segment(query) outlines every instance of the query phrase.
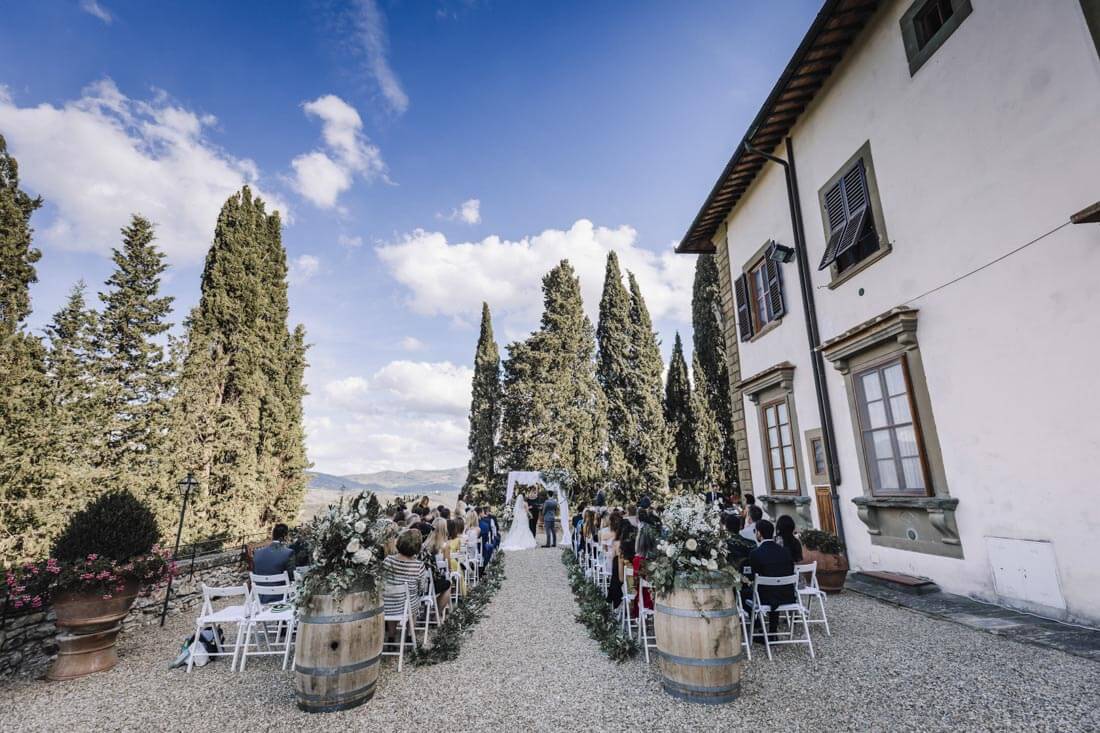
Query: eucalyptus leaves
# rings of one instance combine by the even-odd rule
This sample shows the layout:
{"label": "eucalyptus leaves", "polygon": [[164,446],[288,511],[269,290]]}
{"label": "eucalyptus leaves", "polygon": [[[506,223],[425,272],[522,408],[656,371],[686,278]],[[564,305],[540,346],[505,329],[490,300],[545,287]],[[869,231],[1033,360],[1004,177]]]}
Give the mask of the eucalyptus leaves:
{"label": "eucalyptus leaves", "polygon": [[706,503],[703,497],[697,494],[684,494],[671,501],[661,516],[663,532],[655,556],[647,560],[646,567],[649,579],[659,593],[669,593],[677,583],[684,584],[714,580],[719,575],[724,582],[740,585],[741,577],[734,565],[729,562],[727,544],[729,537],[721,521],[721,514],[716,505]]}
{"label": "eucalyptus leaves", "polygon": [[614,616],[612,608],[599,588],[587,579],[572,550],[564,550],[561,561],[566,566],[570,584],[576,598],[579,610],[575,617],[576,621],[586,626],[590,637],[599,642],[602,651],[612,660],[621,663],[626,661],[636,655],[639,649],[635,641],[623,633],[620,623]]}

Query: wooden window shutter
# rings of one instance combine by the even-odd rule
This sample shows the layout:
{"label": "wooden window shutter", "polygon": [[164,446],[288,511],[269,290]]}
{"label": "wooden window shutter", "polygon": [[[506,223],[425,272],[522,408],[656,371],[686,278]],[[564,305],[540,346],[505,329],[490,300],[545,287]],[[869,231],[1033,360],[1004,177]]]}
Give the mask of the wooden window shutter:
{"label": "wooden window shutter", "polygon": [[741,341],[748,341],[754,335],[749,295],[749,285],[746,275],[742,274],[735,280],[734,285],[738,321]]}
{"label": "wooden window shutter", "polygon": [[765,263],[765,273],[767,281],[768,295],[772,319],[777,319],[781,317],[785,314],[785,309],[783,288],[782,271],[778,263],[766,258]]}
{"label": "wooden window shutter", "polygon": [[860,241],[872,223],[869,207],[869,193],[867,187],[864,163],[861,158],[825,195],[825,205],[829,221],[830,237],[823,257],[818,269],[823,271],[840,256]]}

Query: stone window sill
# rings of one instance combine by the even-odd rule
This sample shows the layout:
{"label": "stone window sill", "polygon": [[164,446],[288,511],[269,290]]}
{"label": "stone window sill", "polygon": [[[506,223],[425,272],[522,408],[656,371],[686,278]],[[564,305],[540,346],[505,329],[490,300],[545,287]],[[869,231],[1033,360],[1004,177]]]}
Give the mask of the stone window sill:
{"label": "stone window sill", "polygon": [[755,342],[771,332],[781,324],[783,318],[782,316],[768,322],[763,328],[758,331],[749,339],[749,343]]}
{"label": "stone window sill", "polygon": [[764,503],[769,513],[775,518],[776,513],[774,510],[777,505],[788,506],[792,507],[798,518],[804,521],[806,527],[813,527],[812,518],[810,512],[810,497],[797,494],[772,494],[758,496],[757,500]]}
{"label": "stone window sill", "polygon": [[945,545],[959,546],[960,540],[954,514],[960,500],[946,496],[916,497],[904,496],[859,496],[850,500],[857,506],[859,518],[867,527],[868,533],[875,537],[882,534],[880,512],[898,512],[908,510],[922,510],[927,513],[929,522],[940,535],[939,539]]}
{"label": "stone window sill", "polygon": [[884,241],[880,243],[879,249],[865,258],[861,261],[841,273],[837,273],[835,264],[831,267],[832,279],[827,287],[830,289],[835,289],[863,271],[892,252],[892,245],[888,242]]}

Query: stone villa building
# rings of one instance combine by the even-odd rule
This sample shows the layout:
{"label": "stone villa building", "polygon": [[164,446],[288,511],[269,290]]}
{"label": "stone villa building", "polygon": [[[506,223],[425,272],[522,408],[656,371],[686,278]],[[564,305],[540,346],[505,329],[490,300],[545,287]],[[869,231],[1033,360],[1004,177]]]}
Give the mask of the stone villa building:
{"label": "stone villa building", "polygon": [[1100,622],[1100,567],[1088,549],[1100,530],[1100,386],[1100,2],[1093,0],[827,0],[678,247],[680,253],[716,253],[722,283],[724,325],[739,425],[742,490],[763,496],[772,513],[791,513],[801,525],[841,530],[854,569],[889,571],[930,578],[946,590],[1059,618]]}

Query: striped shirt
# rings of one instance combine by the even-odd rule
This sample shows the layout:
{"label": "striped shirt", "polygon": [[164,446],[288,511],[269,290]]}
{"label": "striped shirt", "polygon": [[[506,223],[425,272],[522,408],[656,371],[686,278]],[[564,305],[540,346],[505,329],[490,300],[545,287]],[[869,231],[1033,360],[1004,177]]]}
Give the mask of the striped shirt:
{"label": "striped shirt", "polygon": [[[406,559],[397,554],[386,556],[383,563],[383,570],[386,585],[397,585],[404,584],[408,587],[412,614],[415,619],[418,614],[420,598],[428,591],[428,572],[421,560],[417,559]],[[400,595],[392,595],[384,595],[385,615],[399,615],[403,612],[404,604],[404,597]]]}

